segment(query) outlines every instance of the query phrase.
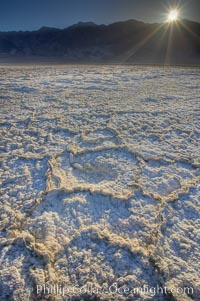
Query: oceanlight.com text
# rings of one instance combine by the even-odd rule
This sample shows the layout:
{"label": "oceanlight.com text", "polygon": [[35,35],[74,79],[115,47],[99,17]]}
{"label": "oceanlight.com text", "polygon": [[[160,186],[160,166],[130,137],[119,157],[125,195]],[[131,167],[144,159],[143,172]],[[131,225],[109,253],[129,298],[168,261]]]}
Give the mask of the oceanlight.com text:
{"label": "oceanlight.com text", "polygon": [[181,294],[193,295],[194,291],[193,287],[184,287],[170,288],[157,286],[155,287],[151,287],[147,285],[140,287],[131,287],[125,286],[121,287],[116,284],[113,284],[109,286],[105,286],[99,287],[92,285],[87,285],[81,287],[77,285],[69,287],[62,285],[57,284],[53,285],[41,284],[42,285],[37,285],[36,289],[37,291],[37,295],[44,295],[42,296],[48,295],[73,296],[92,295],[98,295],[105,294],[120,295],[133,296],[142,294],[146,294],[152,297],[161,294],[169,295],[170,294],[178,294],[183,295]]}

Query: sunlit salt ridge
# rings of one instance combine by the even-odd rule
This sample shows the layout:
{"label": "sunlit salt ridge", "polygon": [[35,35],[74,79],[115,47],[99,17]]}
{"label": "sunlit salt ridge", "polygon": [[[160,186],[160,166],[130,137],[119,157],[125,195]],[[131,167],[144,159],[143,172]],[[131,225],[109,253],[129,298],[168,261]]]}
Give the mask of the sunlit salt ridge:
{"label": "sunlit salt ridge", "polygon": [[[73,285],[82,286],[91,283],[98,287],[117,283],[121,286],[138,287],[145,285],[151,287],[166,286],[176,300],[198,300],[200,284],[198,270],[200,236],[199,238],[200,156],[199,138],[200,134],[199,112],[200,78],[198,69],[169,68],[165,69],[153,67],[82,66],[36,67],[8,67],[0,69],[1,137],[1,237],[0,248],[1,300],[8,298],[15,300],[41,300],[41,294],[36,295],[36,286],[40,284],[65,284],[68,288]],[[153,297],[148,293],[141,292],[134,296],[134,300],[156,300],[168,301],[170,297],[162,294]],[[128,300],[126,295],[114,296],[101,291],[98,300]],[[193,295],[176,293],[176,287],[194,287]],[[66,300],[61,296],[56,296],[57,300]],[[82,300],[90,300],[88,296],[82,296]],[[73,298],[80,299],[78,292]]]}

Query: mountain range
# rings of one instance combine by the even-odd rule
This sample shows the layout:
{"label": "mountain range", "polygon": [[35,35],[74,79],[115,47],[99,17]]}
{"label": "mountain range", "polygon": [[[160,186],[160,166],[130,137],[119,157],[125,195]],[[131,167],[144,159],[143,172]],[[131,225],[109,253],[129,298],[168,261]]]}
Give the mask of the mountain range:
{"label": "mountain range", "polygon": [[149,24],[134,20],[127,20],[129,21],[118,22],[108,25],[97,25],[91,22],[81,22],[64,29],[60,29],[43,27],[36,31],[4,32],[0,32],[0,62],[25,61],[44,61],[53,60],[57,62],[94,63],[117,63],[150,64],[183,65],[200,65],[200,23],[187,20],[182,20],[170,23],[161,23]]}

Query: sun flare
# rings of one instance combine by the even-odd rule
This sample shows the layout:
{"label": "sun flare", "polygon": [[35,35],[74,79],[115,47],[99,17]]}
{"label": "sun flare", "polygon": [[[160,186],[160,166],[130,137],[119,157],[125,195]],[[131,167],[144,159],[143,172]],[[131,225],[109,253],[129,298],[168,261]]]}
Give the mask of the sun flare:
{"label": "sun flare", "polygon": [[168,15],[168,22],[173,22],[177,20],[178,20],[178,16],[179,14],[177,10],[171,10]]}

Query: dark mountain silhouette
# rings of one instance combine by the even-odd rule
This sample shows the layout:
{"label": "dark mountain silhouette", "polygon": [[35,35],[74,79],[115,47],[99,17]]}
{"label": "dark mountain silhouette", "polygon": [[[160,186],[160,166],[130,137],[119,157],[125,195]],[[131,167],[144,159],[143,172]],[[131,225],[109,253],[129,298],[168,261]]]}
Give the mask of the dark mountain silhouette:
{"label": "dark mountain silhouette", "polygon": [[192,21],[184,20],[171,23],[155,24],[148,24],[133,20],[123,22],[119,22],[108,25],[97,25],[91,22],[84,23],[80,22],[65,29],[60,29],[43,27],[37,31],[27,32],[0,32],[0,62],[16,60],[45,60],[52,59],[56,61],[75,62],[91,62],[96,63],[100,62],[113,63],[165,64],[190,65],[200,65],[200,24]]}

